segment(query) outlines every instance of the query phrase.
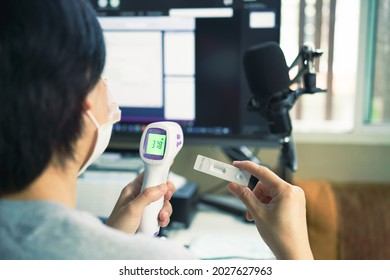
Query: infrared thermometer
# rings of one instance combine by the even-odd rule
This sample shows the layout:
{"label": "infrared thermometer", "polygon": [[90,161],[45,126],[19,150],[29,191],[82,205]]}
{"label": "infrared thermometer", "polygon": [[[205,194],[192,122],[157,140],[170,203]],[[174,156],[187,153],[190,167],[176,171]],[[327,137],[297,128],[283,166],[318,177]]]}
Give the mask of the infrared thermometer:
{"label": "infrared thermometer", "polygon": [[[149,124],[145,129],[142,135],[139,148],[140,156],[144,164],[144,178],[141,190],[159,185],[167,181],[170,168],[176,156],[182,147],[184,139],[183,136],[183,132],[180,125],[174,122],[164,121]],[[158,215],[164,204],[164,197],[148,205],[144,210],[138,232],[148,235],[157,236],[159,233],[160,228],[158,222]]]}

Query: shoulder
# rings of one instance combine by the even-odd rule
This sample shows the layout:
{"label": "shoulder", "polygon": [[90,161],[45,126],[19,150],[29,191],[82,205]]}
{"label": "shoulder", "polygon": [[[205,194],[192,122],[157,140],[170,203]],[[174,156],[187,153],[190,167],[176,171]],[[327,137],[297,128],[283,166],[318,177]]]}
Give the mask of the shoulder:
{"label": "shoulder", "polygon": [[[102,223],[99,219],[87,213],[68,208],[54,203],[36,203],[32,205],[23,205],[23,207],[12,207],[19,212],[14,214],[13,222],[8,221],[7,226],[12,228],[12,234],[8,233],[7,239],[22,242],[12,248],[11,254],[15,254],[15,258],[40,259],[187,259],[195,257],[188,250],[166,240],[138,235],[132,236],[111,228]],[[9,244],[16,244],[16,242],[9,242]],[[28,216],[23,218],[23,215]]]}

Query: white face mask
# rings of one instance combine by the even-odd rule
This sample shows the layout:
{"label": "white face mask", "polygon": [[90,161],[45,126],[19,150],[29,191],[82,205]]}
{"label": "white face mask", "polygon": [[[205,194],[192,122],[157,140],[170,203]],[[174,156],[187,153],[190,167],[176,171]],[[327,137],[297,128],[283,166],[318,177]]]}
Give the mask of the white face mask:
{"label": "white face mask", "polygon": [[86,111],[87,114],[96,127],[97,129],[97,139],[92,153],[89,158],[81,168],[78,175],[82,174],[97,158],[103,154],[109,143],[111,136],[113,124],[119,121],[121,116],[121,112],[116,102],[114,102],[112,96],[108,93],[108,106],[109,110],[108,123],[103,125],[99,125],[99,124],[94,116],[90,110]]}

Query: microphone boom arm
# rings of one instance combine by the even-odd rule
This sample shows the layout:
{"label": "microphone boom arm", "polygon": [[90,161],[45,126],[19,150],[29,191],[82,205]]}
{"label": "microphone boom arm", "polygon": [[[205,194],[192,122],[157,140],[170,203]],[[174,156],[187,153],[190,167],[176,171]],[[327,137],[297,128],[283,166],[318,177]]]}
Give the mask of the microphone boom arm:
{"label": "microphone boom arm", "polygon": [[322,56],[323,52],[321,49],[315,49],[311,44],[305,43],[300,49],[299,53],[289,68],[289,70],[293,69],[300,61],[300,69],[295,77],[291,80],[290,85],[301,82],[303,75],[303,83],[304,87],[297,90],[297,94],[300,95],[307,93],[311,94],[319,92],[326,92],[326,90],[316,87],[316,73],[314,65],[314,59]]}

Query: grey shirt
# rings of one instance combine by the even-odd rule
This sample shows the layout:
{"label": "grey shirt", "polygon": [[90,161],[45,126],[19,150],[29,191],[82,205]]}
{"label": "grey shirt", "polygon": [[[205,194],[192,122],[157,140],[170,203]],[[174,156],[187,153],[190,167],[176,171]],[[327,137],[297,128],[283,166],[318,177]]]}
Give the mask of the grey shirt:
{"label": "grey shirt", "polygon": [[190,251],[168,240],[140,235],[129,235],[104,225],[99,219],[88,213],[69,208],[55,202],[41,201],[20,201],[0,200],[0,259],[192,259],[196,258]]}

